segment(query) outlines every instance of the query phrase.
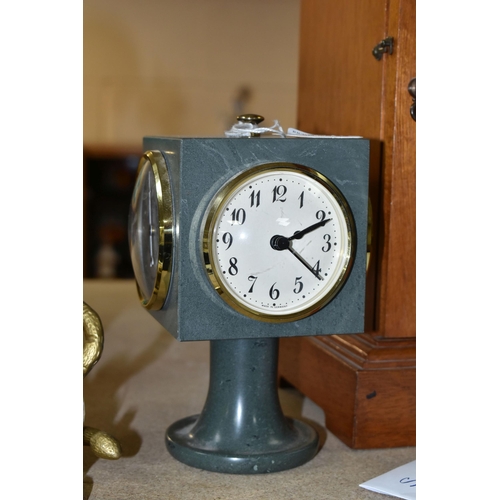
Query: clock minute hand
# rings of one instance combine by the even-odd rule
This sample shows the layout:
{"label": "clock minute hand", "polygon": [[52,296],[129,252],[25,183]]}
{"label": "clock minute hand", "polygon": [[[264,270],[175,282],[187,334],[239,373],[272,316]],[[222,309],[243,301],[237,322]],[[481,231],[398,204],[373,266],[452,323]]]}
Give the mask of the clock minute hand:
{"label": "clock minute hand", "polygon": [[318,228],[323,226],[327,223],[333,219],[331,217],[330,219],[326,219],[316,223],[302,230],[295,233],[290,237],[287,239],[290,241],[296,239],[300,239],[306,234]]}
{"label": "clock minute hand", "polygon": [[270,242],[271,248],[278,251],[289,250],[309,271],[320,280],[324,279],[319,272],[315,271],[309,263],[296,251],[295,251],[290,243],[290,239],[280,235],[276,235],[271,238]]}
{"label": "clock minute hand", "polygon": [[320,280],[324,280],[324,279],[319,272],[315,271],[310,265],[299,253],[294,250],[292,246],[289,246],[288,249],[304,266],[306,266],[313,275]]}

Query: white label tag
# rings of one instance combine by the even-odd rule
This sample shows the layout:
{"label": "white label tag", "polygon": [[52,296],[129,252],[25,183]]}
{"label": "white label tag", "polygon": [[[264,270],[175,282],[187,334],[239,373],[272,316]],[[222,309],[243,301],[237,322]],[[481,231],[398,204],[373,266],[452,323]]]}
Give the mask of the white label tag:
{"label": "white label tag", "polygon": [[407,500],[416,500],[416,460],[361,484],[360,486],[371,491],[388,495]]}

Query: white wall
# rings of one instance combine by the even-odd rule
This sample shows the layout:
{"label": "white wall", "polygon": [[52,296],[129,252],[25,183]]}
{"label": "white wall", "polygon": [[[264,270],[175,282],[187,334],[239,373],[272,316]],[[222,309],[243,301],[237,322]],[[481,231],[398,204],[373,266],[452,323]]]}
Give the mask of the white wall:
{"label": "white wall", "polygon": [[295,126],[296,115],[300,0],[84,0],[84,144],[140,146],[144,135],[220,136],[233,122],[239,110],[235,108],[235,100],[241,86],[251,90],[250,102],[242,111],[258,113],[267,118],[263,125],[271,125],[277,118],[283,127]]}

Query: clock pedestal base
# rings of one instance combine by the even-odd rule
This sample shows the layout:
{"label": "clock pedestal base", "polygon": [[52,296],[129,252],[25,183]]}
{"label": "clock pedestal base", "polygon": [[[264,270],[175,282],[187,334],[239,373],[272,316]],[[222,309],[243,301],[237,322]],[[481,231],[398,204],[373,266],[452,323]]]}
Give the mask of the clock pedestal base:
{"label": "clock pedestal base", "polygon": [[166,431],[166,442],[169,453],[183,463],[201,469],[224,473],[249,474],[276,472],[293,468],[305,463],[314,457],[318,450],[319,439],[315,430],[306,423],[284,416],[278,399],[277,370],[279,340],[275,338],[261,339],[221,340],[211,341],[210,382],[206,403],[200,415],[190,416],[171,425]]}

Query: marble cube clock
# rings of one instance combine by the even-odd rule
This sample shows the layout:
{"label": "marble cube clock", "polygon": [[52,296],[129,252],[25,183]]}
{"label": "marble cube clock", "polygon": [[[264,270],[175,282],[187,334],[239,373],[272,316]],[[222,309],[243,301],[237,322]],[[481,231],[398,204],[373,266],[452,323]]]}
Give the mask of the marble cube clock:
{"label": "marble cube clock", "polygon": [[285,417],[278,402],[277,377],[278,337],[356,333],[363,332],[367,243],[369,140],[358,138],[182,138],[146,137],[130,209],[129,224],[130,251],[140,300],[145,309],[179,341],[211,341],[210,384],[206,402],[200,415],[189,416],[171,425],[166,432],[167,449],[177,459],[189,465],[211,471],[247,474],[280,471],[308,462],[318,451],[317,431],[300,420]]}

